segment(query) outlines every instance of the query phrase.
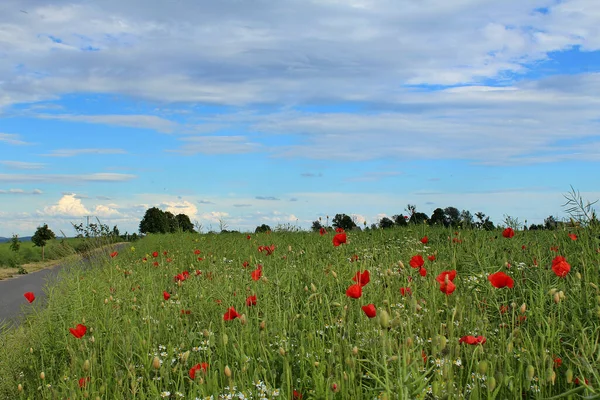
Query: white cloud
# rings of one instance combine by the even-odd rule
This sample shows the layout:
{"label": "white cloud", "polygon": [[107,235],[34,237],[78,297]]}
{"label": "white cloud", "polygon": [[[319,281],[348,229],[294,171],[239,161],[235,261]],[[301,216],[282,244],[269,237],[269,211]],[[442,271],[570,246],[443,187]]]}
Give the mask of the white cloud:
{"label": "white cloud", "polygon": [[77,122],[81,122],[119,126],[134,128],[151,129],[165,133],[171,133],[176,129],[177,123],[152,115],[80,115],[58,114],[36,114],[35,118],[62,120]]}
{"label": "white cloud", "polygon": [[7,168],[12,169],[27,170],[38,169],[42,169],[47,164],[39,163],[28,162],[16,161],[0,161],[0,164],[4,164]]}
{"label": "white cloud", "polygon": [[84,149],[61,149],[53,150],[51,153],[43,155],[50,157],[72,157],[82,155],[95,155],[118,154],[126,154],[126,151],[122,149],[91,148],[90,148]]}
{"label": "white cloud", "polygon": [[34,189],[33,191],[26,191],[22,189],[9,189],[7,190],[0,190],[0,195],[3,194],[27,195],[39,195],[43,193],[42,191],[38,189]]}
{"label": "white cloud", "polygon": [[101,218],[112,218],[120,216],[121,214],[118,210],[109,206],[105,205],[97,205],[94,210],[93,215],[94,215]]}
{"label": "white cloud", "polygon": [[76,194],[65,194],[58,202],[58,203],[50,206],[44,207],[43,214],[50,216],[73,217],[82,217],[86,216],[91,215],[90,211],[85,207],[80,199],[76,198]]}
{"label": "white cloud", "polygon": [[[14,145],[29,145],[33,143],[31,143],[24,141],[20,138],[20,135],[14,134],[0,133],[0,142],[9,143],[7,144]],[[0,99],[0,106],[2,105],[1,100],[1,96]]]}
{"label": "white cloud", "polygon": [[66,183],[70,184],[78,182],[122,182],[131,180],[137,177],[135,175],[114,173],[93,173],[89,174],[10,174],[0,174],[0,182],[31,182],[54,183]]}
{"label": "white cloud", "polygon": [[196,205],[186,200],[181,201],[167,201],[163,202],[159,207],[165,211],[168,211],[175,215],[181,214],[185,214],[193,220],[197,215],[198,210]]}

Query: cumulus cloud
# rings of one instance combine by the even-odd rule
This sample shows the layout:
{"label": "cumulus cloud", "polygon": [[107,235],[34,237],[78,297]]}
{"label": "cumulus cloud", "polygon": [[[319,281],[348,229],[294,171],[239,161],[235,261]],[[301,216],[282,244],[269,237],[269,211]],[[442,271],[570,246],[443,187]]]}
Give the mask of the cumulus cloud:
{"label": "cumulus cloud", "polygon": [[86,216],[91,215],[90,211],[85,207],[80,199],[76,198],[76,194],[66,194],[57,202],[59,203],[53,205],[44,207],[43,214],[50,216],[73,217],[82,217]]}
{"label": "cumulus cloud", "polygon": [[170,212],[175,215],[182,214],[186,215],[192,219],[196,218],[198,210],[195,204],[186,200],[180,201],[166,201],[161,204],[160,208]]}

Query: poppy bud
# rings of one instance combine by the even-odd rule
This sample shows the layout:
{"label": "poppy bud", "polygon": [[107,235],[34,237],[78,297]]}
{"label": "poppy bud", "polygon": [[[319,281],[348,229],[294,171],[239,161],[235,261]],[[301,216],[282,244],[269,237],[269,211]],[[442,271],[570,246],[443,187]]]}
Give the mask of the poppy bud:
{"label": "poppy bud", "polygon": [[284,348],[282,347],[279,348],[279,353],[281,356],[285,356],[286,354],[286,352]]}
{"label": "poppy bud", "polygon": [[210,336],[210,332],[206,329],[204,329],[203,332],[202,331],[204,337],[207,338]]}
{"label": "poppy bud", "polygon": [[479,362],[478,366],[478,370],[480,374],[486,374],[489,366],[489,364],[487,361],[483,360],[484,361]]}
{"label": "poppy bud", "polygon": [[565,298],[564,292],[562,290],[558,292],[559,296],[561,300],[564,300]]}
{"label": "poppy bud", "polygon": [[526,376],[528,381],[530,381],[534,378],[535,374],[535,368],[530,364],[529,364],[526,369]]}
{"label": "poppy bud", "polygon": [[346,382],[348,380],[348,376],[345,370],[343,373],[343,378]]}
{"label": "poppy bud", "polygon": [[311,288],[312,292],[316,292],[317,290],[316,286],[313,284],[315,283],[311,283]]}
{"label": "poppy bud", "polygon": [[32,347],[29,349],[31,355],[32,354],[33,354],[34,351]]}
{"label": "poppy bud", "polygon": [[317,367],[321,364],[317,361],[315,361],[314,364],[315,367]]}
{"label": "poppy bud", "polygon": [[353,356],[354,354],[355,356],[358,355],[358,348],[359,347],[355,346],[352,349]]}
{"label": "poppy bud", "polygon": [[22,384],[18,384],[18,387],[17,388],[20,393],[23,389],[23,388]]}
{"label": "poppy bud", "polygon": [[567,383],[572,383],[573,379],[573,371],[570,367],[566,372],[566,377]]}
{"label": "poppy bud", "polygon": [[308,288],[305,284],[304,291],[307,292],[308,292]]}
{"label": "poppy bud", "polygon": [[41,380],[44,380],[45,378],[45,373],[42,371],[39,376]]}
{"label": "poppy bud", "polygon": [[555,288],[551,288],[549,292],[550,295],[552,296],[559,290]]}
{"label": "poppy bud", "polygon": [[404,269],[405,267],[402,261],[398,261],[398,266],[401,268],[399,269]]}
{"label": "poppy bud", "polygon": [[266,323],[264,320],[260,322],[259,326],[260,330],[264,330],[266,327]]}
{"label": "poppy bud", "polygon": [[224,373],[226,377],[231,378],[232,374],[232,372],[229,366],[227,364],[224,369]]}
{"label": "poppy bud", "polygon": [[242,314],[239,318],[241,325],[245,325],[247,322],[247,318],[245,314]]}
{"label": "poppy bud", "polygon": [[228,335],[224,333],[223,332],[222,338],[222,342],[223,346],[227,346],[228,342]]}
{"label": "poppy bud", "polygon": [[527,304],[523,303],[520,308],[520,310],[519,308],[520,313],[524,314],[526,311],[527,306],[525,305]]}
{"label": "poppy bud", "polygon": [[331,275],[336,279],[337,279],[337,273],[335,271],[331,271]]}
{"label": "poppy bud", "polygon": [[575,276],[576,276],[578,280],[581,280],[582,278],[582,276],[580,272],[576,272]]}
{"label": "poppy bud", "polygon": [[553,301],[557,304],[560,302],[560,297],[559,293],[554,293],[553,297]]}
{"label": "poppy bud", "polygon": [[406,339],[406,343],[407,347],[411,347],[413,343],[413,341],[411,337],[409,337]]}
{"label": "poppy bud", "polygon": [[589,282],[589,285],[597,291],[599,290],[598,286],[591,282]]}
{"label": "poppy bud", "polygon": [[546,377],[546,381],[551,384],[554,385],[556,377],[556,373],[555,372],[553,369],[549,369],[547,372]]}
{"label": "poppy bud", "polygon": [[108,304],[109,300],[106,298],[105,297],[104,304]]}
{"label": "poppy bud", "polygon": [[489,377],[487,385],[489,391],[493,392],[496,387],[496,379],[492,376],[493,377]]}
{"label": "poppy bud", "polygon": [[334,382],[331,386],[331,390],[335,393],[339,392],[339,386],[335,383]]}
{"label": "poppy bud", "polygon": [[95,343],[95,337],[93,336],[92,335],[89,339],[89,340],[91,343]]}
{"label": "poppy bud", "polygon": [[389,327],[389,323],[390,319],[389,320],[389,315],[386,310],[382,310],[377,314],[379,315],[379,319],[380,325],[382,328],[386,329]]}
{"label": "poppy bud", "polygon": [[513,343],[511,340],[507,345],[507,351],[508,353],[512,353],[513,349]]}
{"label": "poppy bud", "polygon": [[152,367],[155,369],[159,369],[161,365],[160,360],[158,356],[155,356],[152,361]]}
{"label": "poppy bud", "polygon": [[83,366],[83,370],[87,372],[88,370],[89,372],[90,366],[90,362],[87,358],[84,362]]}

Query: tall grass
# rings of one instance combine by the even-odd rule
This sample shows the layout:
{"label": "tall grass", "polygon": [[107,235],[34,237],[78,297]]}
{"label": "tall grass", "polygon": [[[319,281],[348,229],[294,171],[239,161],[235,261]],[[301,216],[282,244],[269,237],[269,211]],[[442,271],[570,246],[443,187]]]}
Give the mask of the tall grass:
{"label": "tall grass", "polygon": [[[51,288],[45,309],[30,305],[34,312],[21,327],[3,333],[0,345],[7,350],[0,360],[0,395],[4,398],[100,398],[104,399],[209,398],[334,398],[345,399],[402,398],[542,398],[554,396],[600,395],[600,244],[596,233],[580,229],[574,241],[566,231],[519,232],[511,239],[504,238],[500,231],[458,231],[420,226],[401,229],[347,233],[348,243],[334,248],[331,233],[282,233],[247,235],[152,235],[85,270],[75,266],[64,272],[59,283]],[[345,295],[357,271],[370,271],[370,282],[362,288],[362,296],[356,300]],[[435,277],[443,271],[457,269],[456,289],[450,296],[441,292]],[[486,276],[502,270],[514,279],[514,288],[494,288]],[[557,255],[564,256],[572,268],[565,278],[558,278],[549,267]],[[409,266],[409,260],[419,253],[425,258],[426,277]],[[485,336],[484,344],[471,345],[458,342],[464,336]],[[68,331],[81,323],[88,330],[80,340]],[[374,303],[378,315],[370,320],[360,307]],[[240,317],[227,321],[223,318],[229,307],[235,307]],[[262,277],[253,281],[250,273],[262,264]],[[276,246],[271,255],[257,249],[262,245]],[[206,372],[200,367],[191,380],[190,368],[207,363]],[[256,305],[247,307],[245,299],[256,294]],[[184,271],[190,272],[186,280],[173,279]],[[419,240],[427,234],[427,245]]]}

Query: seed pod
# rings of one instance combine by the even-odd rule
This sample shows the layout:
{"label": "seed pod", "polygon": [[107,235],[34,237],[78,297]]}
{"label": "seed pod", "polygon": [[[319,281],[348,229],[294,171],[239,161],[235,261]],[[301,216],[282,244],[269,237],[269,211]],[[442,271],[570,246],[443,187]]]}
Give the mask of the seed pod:
{"label": "seed pod", "polygon": [[203,332],[202,331],[204,337],[207,338],[210,336],[210,332],[206,329],[204,329]]}
{"label": "seed pod", "polygon": [[496,387],[496,379],[492,376],[493,377],[489,377],[488,382],[488,390],[492,392],[493,392]]}
{"label": "seed pod", "polygon": [[318,367],[320,363],[317,361],[315,361],[314,364],[315,367]]}
{"label": "seed pod", "polygon": [[389,327],[389,323],[390,321],[389,315],[386,310],[381,310],[379,313],[379,319],[380,325],[383,329],[387,329]]}
{"label": "seed pod", "polygon": [[559,291],[558,293],[561,300],[564,300],[565,298],[564,292],[563,291]]}
{"label": "seed pod", "polygon": [[83,366],[83,370],[87,372],[88,370],[89,372],[90,367],[90,363],[89,359],[86,359],[84,362]]}
{"label": "seed pod", "polygon": [[531,381],[535,375],[535,369],[530,363],[527,367],[526,372],[526,376],[528,381]]}
{"label": "seed pod", "polygon": [[553,296],[553,300],[557,305],[560,301],[560,296],[558,292],[556,294],[555,292]]}
{"label": "seed pod", "polygon": [[573,379],[573,371],[570,367],[569,370],[568,368],[565,375],[566,375],[567,384],[568,383],[572,383]]}
{"label": "seed pod", "polygon": [[285,356],[286,354],[286,352],[284,348],[282,347],[279,348],[279,353],[281,356]]}
{"label": "seed pod", "polygon": [[316,292],[317,291],[317,287],[313,284],[315,283],[311,283],[311,288],[312,292]]}
{"label": "seed pod", "polygon": [[480,374],[486,374],[488,370],[489,364],[487,361],[483,360],[484,361],[480,361],[478,365],[478,370]]}
{"label": "seed pod", "polygon": [[576,273],[575,275],[578,280],[581,280],[582,278],[582,276],[580,272],[576,272]]}
{"label": "seed pod", "polygon": [[551,288],[553,289],[550,289],[549,294],[552,296],[559,290],[555,288]]}
{"label": "seed pod", "polygon": [[22,384],[18,384],[18,387],[17,388],[20,393],[23,389],[23,388]]}
{"label": "seed pod", "polygon": [[507,351],[508,353],[512,353],[513,349],[513,345],[514,346],[512,341],[510,341],[507,345]]}
{"label": "seed pod", "polygon": [[525,305],[527,304],[523,303],[520,308],[519,310],[521,314],[524,314],[526,311],[527,306]]}
{"label": "seed pod", "polygon": [[45,378],[45,373],[42,371],[39,376],[41,380],[44,380]]}
{"label": "seed pod", "polygon": [[32,354],[33,354],[34,351],[32,347],[31,346],[29,350],[31,355]]}
{"label": "seed pod", "polygon": [[160,360],[158,356],[155,356],[152,361],[152,367],[157,370],[159,369],[161,365]]}
{"label": "seed pod", "polygon": [[228,335],[225,333],[223,333],[222,338],[222,342],[223,346],[227,346],[228,342]]}
{"label": "seed pod", "polygon": [[353,356],[354,354],[355,356],[358,355],[358,348],[359,347],[355,346],[352,349]]}
{"label": "seed pod", "polygon": [[245,314],[242,314],[239,318],[241,325],[245,325],[247,322],[247,318]]}
{"label": "seed pod", "polygon": [[337,279],[337,273],[335,271],[331,271],[331,276],[332,274],[333,278]]}
{"label": "seed pod", "polygon": [[260,330],[265,330],[266,326],[266,322],[264,320],[260,322],[259,326]]}
{"label": "seed pod", "polygon": [[229,366],[227,364],[224,369],[224,373],[226,377],[231,378],[232,374],[232,372]]}

